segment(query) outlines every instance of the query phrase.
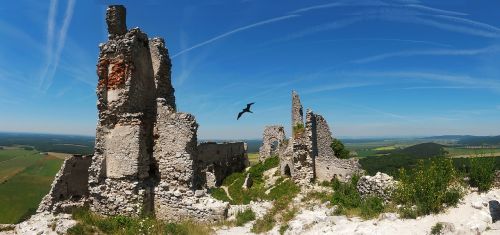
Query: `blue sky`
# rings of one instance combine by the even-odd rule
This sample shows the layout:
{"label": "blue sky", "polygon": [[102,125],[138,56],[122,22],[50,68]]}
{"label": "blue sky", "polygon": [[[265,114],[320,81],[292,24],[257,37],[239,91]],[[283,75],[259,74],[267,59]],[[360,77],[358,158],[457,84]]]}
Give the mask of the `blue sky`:
{"label": "blue sky", "polygon": [[[199,138],[260,138],[265,125],[282,124],[288,127],[290,122],[290,93],[293,88],[301,95],[303,105],[326,117],[335,136],[347,137],[386,136],[414,136],[452,134],[500,135],[500,0],[472,0],[367,0],[345,1],[278,0],[120,1],[88,0],[52,0],[36,1],[18,0],[3,2],[0,10],[0,131],[14,131],[94,135],[97,118],[95,89],[97,78],[95,70],[99,43],[107,40],[105,13],[107,4],[126,4],[128,28],[139,26],[151,37],[160,36],[165,38],[173,62],[173,79],[179,111],[194,113],[199,124]],[[247,102],[255,102],[254,113],[236,121],[235,116]]]}

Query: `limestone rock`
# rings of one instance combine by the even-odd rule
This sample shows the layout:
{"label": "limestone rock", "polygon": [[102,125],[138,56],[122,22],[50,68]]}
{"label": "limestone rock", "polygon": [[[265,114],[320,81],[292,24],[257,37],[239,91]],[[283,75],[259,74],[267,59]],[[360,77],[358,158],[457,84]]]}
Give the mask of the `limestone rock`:
{"label": "limestone rock", "polygon": [[243,189],[250,189],[252,187],[253,183],[253,181],[249,173],[247,173],[245,180],[242,186]]}
{"label": "limestone rock", "polygon": [[377,172],[375,176],[362,176],[359,180],[357,184],[357,189],[362,197],[371,196],[378,196],[386,201],[390,200],[391,195],[396,183],[391,176],[381,172]]}
{"label": "limestone rock", "polygon": [[34,215],[29,219],[17,225],[14,230],[14,234],[48,234],[52,235],[61,234],[65,234],[68,229],[76,225],[78,223],[72,219],[70,214],[61,214],[55,215],[51,213],[47,212],[43,212]]}

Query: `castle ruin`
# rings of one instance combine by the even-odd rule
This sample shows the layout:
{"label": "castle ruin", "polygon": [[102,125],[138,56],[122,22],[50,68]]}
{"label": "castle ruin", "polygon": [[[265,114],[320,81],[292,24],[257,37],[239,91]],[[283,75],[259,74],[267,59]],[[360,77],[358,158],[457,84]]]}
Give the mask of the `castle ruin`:
{"label": "castle ruin", "polygon": [[95,153],[91,156],[74,156],[66,160],[56,177],[49,193],[43,199],[37,211],[62,212],[78,206],[88,205],[92,211],[105,215],[121,215],[138,216],[142,214],[149,214],[164,220],[175,221],[186,219],[211,222],[223,219],[227,216],[228,203],[219,201],[206,194],[207,186],[218,185],[228,175],[236,171],[243,171],[248,165],[245,143],[203,143],[198,146],[197,133],[198,125],[193,115],[177,111],[171,79],[171,62],[163,38],[150,38],[138,28],[128,30],[126,24],[126,8],[120,5],[108,6],[106,17],[108,28],[108,42],[99,45],[100,51],[97,66],[98,83],[97,92],[99,117],[96,130]]}
{"label": "castle ruin", "polygon": [[[333,140],[332,134],[326,120],[321,115],[313,113],[311,110],[307,110],[304,124],[303,109],[299,95],[294,91],[292,91],[292,110],[291,114],[292,134],[287,142],[283,126],[275,125],[266,127],[263,134],[263,144],[260,149],[260,160],[262,161],[273,155],[279,156],[281,174],[290,176],[295,182],[301,185],[305,185],[315,181],[330,181],[335,178],[342,180],[347,180],[354,174],[361,172],[361,167],[356,159],[340,159],[336,157],[334,152],[330,146]],[[271,150],[272,142],[278,140],[278,145],[275,150]]]}

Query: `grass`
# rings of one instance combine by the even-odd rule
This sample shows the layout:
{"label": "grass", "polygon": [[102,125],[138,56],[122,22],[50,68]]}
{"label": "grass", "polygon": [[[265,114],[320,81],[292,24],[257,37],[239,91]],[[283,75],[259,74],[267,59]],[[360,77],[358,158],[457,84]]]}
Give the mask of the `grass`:
{"label": "grass", "polygon": [[248,158],[251,166],[253,166],[259,163],[259,153],[248,153]]}
{"label": "grass", "polygon": [[437,222],[439,223],[437,223],[433,226],[431,228],[431,234],[433,235],[437,235],[441,234],[441,232],[444,226],[442,225],[444,224]]}
{"label": "grass", "polygon": [[294,183],[290,180],[285,180],[274,188],[269,194],[269,199],[273,199],[273,207],[260,219],[256,220],[251,230],[252,232],[257,233],[261,233],[266,232],[272,229],[275,225],[277,221],[276,219],[277,215],[281,215],[280,223],[285,224],[294,217],[297,211],[295,208],[288,208],[290,203],[296,195],[300,192],[300,188]]}
{"label": "grass", "polygon": [[237,213],[236,218],[236,224],[237,226],[241,226],[247,223],[248,222],[255,220],[255,213],[249,208],[245,210],[245,211]]}
{"label": "grass", "polygon": [[460,147],[446,147],[445,150],[448,151],[450,156],[455,157],[459,156],[462,157],[467,157],[486,156],[500,156],[500,148],[489,148],[479,149]]}
{"label": "grass", "polygon": [[148,217],[141,218],[137,218],[122,216],[112,216],[106,217],[95,214],[88,210],[88,208],[81,208],[73,211],[73,218],[78,221],[78,224],[68,230],[68,234],[73,235],[96,234],[121,234],[119,235],[152,234],[193,235],[198,235],[213,234],[212,229],[207,225],[195,223],[191,221],[186,221],[178,223],[168,223]]}
{"label": "grass", "polygon": [[375,148],[372,150],[379,151],[390,151],[395,150],[398,148],[395,146],[384,146],[376,148]]}
{"label": "grass", "polygon": [[[237,172],[230,175],[224,179],[222,185],[228,188],[229,195],[231,196],[232,200],[228,197],[224,190],[220,188],[216,189],[212,189],[210,192],[213,197],[220,200],[229,202],[232,204],[247,204],[254,200],[273,200],[272,196],[265,194],[266,189],[265,184],[265,180],[263,174],[266,171],[279,165],[279,161],[278,157],[272,157],[265,160],[264,162],[258,163],[250,168],[247,172]],[[251,189],[247,190],[241,189],[247,174],[251,174],[250,175],[253,181]],[[275,190],[280,189],[280,187],[276,187]],[[272,194],[273,190],[269,193]]]}
{"label": "grass", "polygon": [[0,184],[0,223],[17,223],[31,216],[36,210],[43,196],[47,194],[54,177],[62,164],[63,160],[50,156],[46,156],[40,155],[37,151],[16,149],[0,150],[0,179],[3,179]]}

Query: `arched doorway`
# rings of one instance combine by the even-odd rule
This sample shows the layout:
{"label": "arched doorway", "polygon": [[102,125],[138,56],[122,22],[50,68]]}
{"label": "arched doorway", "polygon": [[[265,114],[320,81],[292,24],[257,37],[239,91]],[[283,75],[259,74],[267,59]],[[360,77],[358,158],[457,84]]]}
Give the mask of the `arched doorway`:
{"label": "arched doorway", "polygon": [[285,165],[284,172],[285,175],[289,177],[291,177],[291,171],[289,165],[287,165],[289,164]]}
{"label": "arched doorway", "polygon": [[273,139],[271,142],[271,147],[270,145],[271,149],[271,156],[275,156],[279,154],[278,153],[280,143],[277,139]]}

